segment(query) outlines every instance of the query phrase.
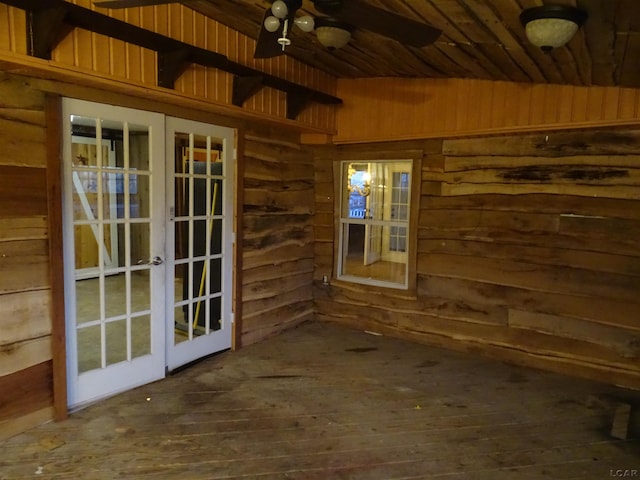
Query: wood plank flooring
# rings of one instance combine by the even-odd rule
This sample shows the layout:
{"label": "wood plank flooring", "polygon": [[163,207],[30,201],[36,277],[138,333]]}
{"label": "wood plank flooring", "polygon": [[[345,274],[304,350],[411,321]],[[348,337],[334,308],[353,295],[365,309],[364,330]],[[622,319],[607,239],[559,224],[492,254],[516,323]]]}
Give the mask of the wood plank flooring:
{"label": "wood plank flooring", "polygon": [[47,424],[0,443],[0,479],[245,479],[526,479],[600,479],[640,477],[640,440],[618,440],[609,436],[617,398],[637,399],[639,394],[585,381],[513,366],[467,354],[446,351],[329,324],[312,322],[236,352],[225,352],[194,365],[163,380],[111,398],[77,412],[64,422]]}

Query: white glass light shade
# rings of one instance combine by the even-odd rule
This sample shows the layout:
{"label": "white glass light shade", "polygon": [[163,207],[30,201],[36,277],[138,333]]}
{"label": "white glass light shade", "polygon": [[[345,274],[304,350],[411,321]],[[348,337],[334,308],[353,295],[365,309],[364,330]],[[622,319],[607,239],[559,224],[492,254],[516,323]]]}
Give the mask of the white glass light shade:
{"label": "white glass light shade", "polygon": [[347,30],[330,26],[322,26],[317,28],[316,29],[316,34],[319,42],[324,46],[330,49],[338,49],[344,47],[349,41],[351,37],[351,33]]}
{"label": "white glass light shade", "polygon": [[280,19],[283,19],[287,17],[288,13],[288,8],[285,2],[281,0],[277,0],[271,5],[271,10],[274,16]]}
{"label": "white glass light shade", "polygon": [[579,25],[570,20],[555,18],[545,18],[533,20],[527,23],[525,29],[527,37],[532,44],[544,49],[548,49],[560,47],[566,44],[577,32]]}
{"label": "white glass light shade", "polygon": [[306,15],[297,18],[294,20],[294,24],[303,31],[308,33],[312,31],[315,27],[315,23],[313,17]]}
{"label": "white glass light shade", "polygon": [[274,32],[278,30],[280,26],[280,20],[274,16],[267,16],[264,21],[264,25],[265,29],[269,32]]}

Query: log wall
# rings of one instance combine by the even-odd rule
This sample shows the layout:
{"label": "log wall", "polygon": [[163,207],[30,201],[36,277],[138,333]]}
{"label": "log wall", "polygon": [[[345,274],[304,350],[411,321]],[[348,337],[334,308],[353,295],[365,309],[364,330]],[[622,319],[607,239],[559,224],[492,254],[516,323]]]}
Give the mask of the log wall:
{"label": "log wall", "polygon": [[0,439],[51,418],[53,414],[52,354],[51,341],[52,324],[50,315],[51,301],[49,275],[47,177],[45,98],[44,93],[26,90],[19,80],[0,74],[0,146],[0,251]]}
{"label": "log wall", "polygon": [[[640,389],[640,130],[628,128],[611,130],[586,130],[457,139],[438,139],[316,148],[316,191],[314,296],[317,318],[430,344],[493,356],[507,361]],[[334,189],[332,159],[363,155],[393,157],[393,151],[422,149],[423,161],[422,178],[413,184],[422,191],[418,219],[417,286],[415,291],[376,290],[366,286],[333,280],[330,286],[321,285],[322,276],[332,273],[334,258]]]}
{"label": "log wall", "polygon": [[313,156],[301,147],[297,135],[284,134],[276,130],[252,130],[246,132],[244,140],[243,237],[243,269],[242,344],[251,343],[313,317],[313,259],[314,169]]}

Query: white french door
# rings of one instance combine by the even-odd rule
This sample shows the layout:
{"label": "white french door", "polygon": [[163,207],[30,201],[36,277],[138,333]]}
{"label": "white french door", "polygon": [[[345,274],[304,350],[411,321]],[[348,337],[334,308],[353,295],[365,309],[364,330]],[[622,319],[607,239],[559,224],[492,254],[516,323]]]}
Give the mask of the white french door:
{"label": "white french door", "polygon": [[233,130],[166,117],[160,114],[65,98],[63,104],[63,204],[68,404],[73,408],[164,377],[167,371],[201,357],[229,347],[231,343],[231,308],[233,217],[232,183],[234,142]]}
{"label": "white french door", "polygon": [[163,116],[158,114],[70,99],[63,101],[64,195],[65,298],[67,317],[67,361],[68,403],[73,407],[161,378],[165,375],[164,311],[163,292],[165,273],[161,260],[164,255],[164,157]]}
{"label": "white french door", "polygon": [[176,118],[167,118],[166,127],[167,151],[171,159],[167,179],[168,219],[167,244],[168,259],[167,268],[167,331],[173,331],[167,342],[167,367],[171,370],[207,355],[230,347],[232,338],[233,199],[234,157],[234,133],[232,129]]}
{"label": "white french door", "polygon": [[[368,169],[370,180],[370,193],[367,199],[367,208],[368,218],[376,222],[383,220],[383,212],[384,176],[382,170],[382,164],[373,162],[368,164]],[[378,223],[371,222],[365,225],[365,243],[363,265],[370,265],[378,262],[381,258],[382,232],[383,226]]]}
{"label": "white french door", "polygon": [[388,226],[388,234],[383,236],[382,255],[382,260],[399,263],[407,263],[408,240],[407,236],[410,205],[410,193],[411,163],[397,162],[386,166],[385,176],[388,181],[388,186],[385,190],[384,207],[384,218],[400,224]]}

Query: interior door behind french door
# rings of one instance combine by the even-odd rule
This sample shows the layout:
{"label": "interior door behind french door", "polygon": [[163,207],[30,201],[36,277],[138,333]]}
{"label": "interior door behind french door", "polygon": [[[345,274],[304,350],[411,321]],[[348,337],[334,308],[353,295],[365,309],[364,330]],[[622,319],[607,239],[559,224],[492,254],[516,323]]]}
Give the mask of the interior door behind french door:
{"label": "interior door behind french door", "polygon": [[231,347],[232,337],[233,193],[235,133],[232,129],[170,117],[166,121],[167,154],[171,157],[167,164],[167,195],[168,203],[167,254],[167,332],[174,332],[167,336],[167,367],[171,370],[205,356]]}
{"label": "interior door behind french door", "polygon": [[165,173],[164,115],[65,98],[63,105],[64,236],[68,403],[72,408],[163,377],[165,373],[165,276],[164,272],[165,214],[164,201]]}

